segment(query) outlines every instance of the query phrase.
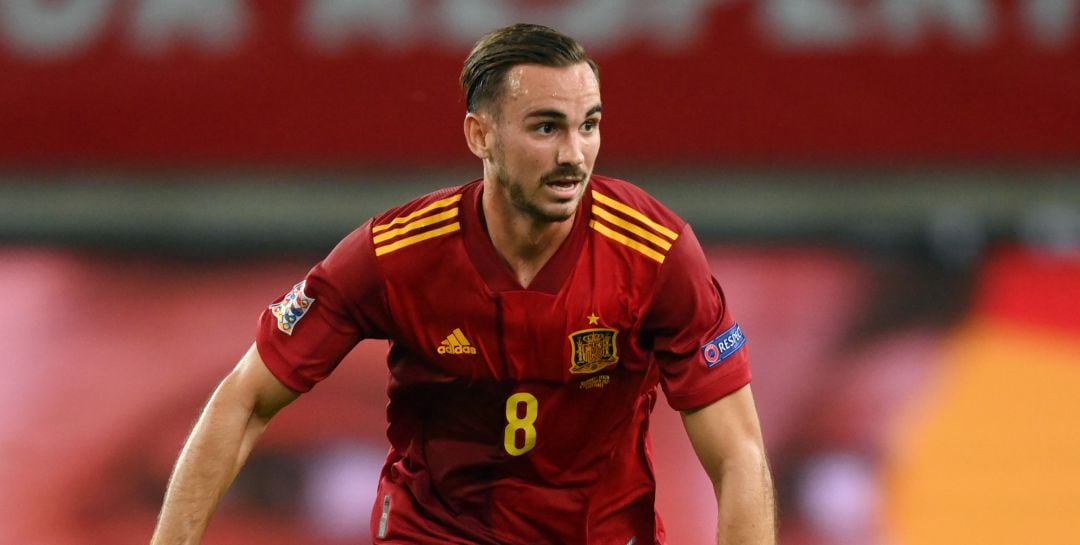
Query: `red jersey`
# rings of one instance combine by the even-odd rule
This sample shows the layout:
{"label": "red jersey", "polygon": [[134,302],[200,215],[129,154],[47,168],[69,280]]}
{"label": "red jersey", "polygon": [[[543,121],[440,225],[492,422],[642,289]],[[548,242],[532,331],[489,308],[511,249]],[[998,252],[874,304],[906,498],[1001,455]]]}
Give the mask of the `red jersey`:
{"label": "red jersey", "polygon": [[361,338],[389,339],[388,436],[391,445],[371,518],[374,543],[460,543],[494,545],[664,543],[664,530],[654,508],[655,485],[648,446],[648,421],[660,384],[671,407],[682,410],[706,405],[749,383],[750,373],[742,331],[730,315],[696,238],[685,221],[628,182],[593,175],[582,200],[571,233],[528,288],[522,288],[489,239],[481,211],[481,181],[437,192],[377,216],[348,236],[289,293],[263,313],[257,338],[258,350],[271,372],[289,387],[302,393],[324,378]]}

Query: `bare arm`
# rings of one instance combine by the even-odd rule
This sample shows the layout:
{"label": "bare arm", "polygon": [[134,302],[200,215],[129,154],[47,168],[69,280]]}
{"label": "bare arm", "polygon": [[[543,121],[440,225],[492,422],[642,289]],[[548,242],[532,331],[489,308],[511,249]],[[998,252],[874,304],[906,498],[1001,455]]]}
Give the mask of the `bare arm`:
{"label": "bare arm", "polygon": [[718,545],[772,545],[776,543],[775,512],[772,483],[750,386],[745,387],[703,408],[682,412],[683,421],[696,453],[713,484],[718,504]]}
{"label": "bare arm", "polygon": [[253,345],[234,369],[218,386],[195,425],[180,455],[169,483],[151,545],[195,544],[200,542],[211,517],[221,498],[245,462],[254,445],[265,429],[271,417],[296,398],[297,394],[283,385],[270,373]]}

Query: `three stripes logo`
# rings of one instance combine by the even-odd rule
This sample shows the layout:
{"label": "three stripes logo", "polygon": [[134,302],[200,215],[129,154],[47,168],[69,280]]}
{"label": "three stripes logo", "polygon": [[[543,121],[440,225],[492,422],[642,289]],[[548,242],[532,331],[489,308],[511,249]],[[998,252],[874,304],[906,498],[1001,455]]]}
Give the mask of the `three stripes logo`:
{"label": "three stripes logo", "polygon": [[437,350],[438,354],[468,354],[473,355],[477,353],[476,349],[467,339],[460,328],[455,328],[441,343]]}
{"label": "three stripes logo", "polygon": [[600,234],[630,248],[659,263],[663,263],[666,255],[679,235],[672,230],[654,221],[637,210],[602,193],[592,190],[594,201],[591,209],[593,218],[588,225]]}
{"label": "three stripes logo", "polygon": [[462,194],[456,194],[434,202],[414,212],[373,227],[372,232],[376,256],[381,256],[423,241],[460,230],[459,211],[457,204],[462,198]]}

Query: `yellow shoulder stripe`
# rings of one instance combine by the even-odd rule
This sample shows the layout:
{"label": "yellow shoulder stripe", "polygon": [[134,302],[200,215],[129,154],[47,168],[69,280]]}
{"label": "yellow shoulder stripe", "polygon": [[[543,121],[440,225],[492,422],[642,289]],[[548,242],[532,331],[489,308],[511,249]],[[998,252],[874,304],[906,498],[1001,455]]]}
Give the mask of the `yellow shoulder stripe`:
{"label": "yellow shoulder stripe", "polygon": [[678,234],[670,229],[654,221],[635,209],[595,190],[592,190],[592,195],[597,201],[614,209],[636,220],[659,234],[664,236],[674,242],[678,238]]}
{"label": "yellow shoulder stripe", "polygon": [[444,221],[457,216],[459,211],[457,207],[453,209],[419,219],[396,229],[386,230],[373,237],[373,243],[378,244],[406,233],[437,223]]}
{"label": "yellow shoulder stripe", "polygon": [[656,222],[641,212],[596,190],[591,191],[594,201],[591,208],[593,218],[590,222],[590,227],[602,235],[634,250],[659,263],[663,263],[667,252],[679,235],[669,228]]}
{"label": "yellow shoulder stripe", "polygon": [[647,245],[630,238],[617,232],[592,219],[589,224],[591,228],[603,235],[613,240],[629,247],[660,263],[664,262],[665,256]]}
{"label": "yellow shoulder stripe", "polygon": [[400,239],[395,242],[375,247],[375,252],[376,256],[381,256],[419,242],[460,230],[460,223],[455,222],[445,226],[408,237]]}
{"label": "yellow shoulder stripe", "polygon": [[457,194],[431,203],[409,214],[397,217],[385,223],[372,227],[373,241],[376,255],[381,256],[422,241],[460,230],[460,224],[456,219],[460,213],[457,204],[462,198],[462,194]]}
{"label": "yellow shoulder stripe", "polygon": [[416,211],[405,216],[398,217],[389,222],[373,227],[371,232],[376,233],[389,229],[395,225],[406,223],[433,210],[447,207],[455,204],[463,197],[460,193],[434,202]]}
{"label": "yellow shoulder stripe", "polygon": [[671,249],[671,242],[652,233],[636,225],[621,218],[594,204],[591,211],[597,216],[608,222],[624,229],[647,240],[665,251]]}

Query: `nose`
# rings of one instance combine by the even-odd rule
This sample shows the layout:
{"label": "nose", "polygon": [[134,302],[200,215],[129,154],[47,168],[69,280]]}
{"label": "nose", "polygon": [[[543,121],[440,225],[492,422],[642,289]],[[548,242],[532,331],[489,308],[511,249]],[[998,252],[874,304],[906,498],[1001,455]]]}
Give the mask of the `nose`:
{"label": "nose", "polygon": [[584,148],[586,144],[582,136],[575,131],[567,131],[558,148],[557,155],[557,162],[561,165],[567,165],[582,166],[585,161],[585,152]]}

